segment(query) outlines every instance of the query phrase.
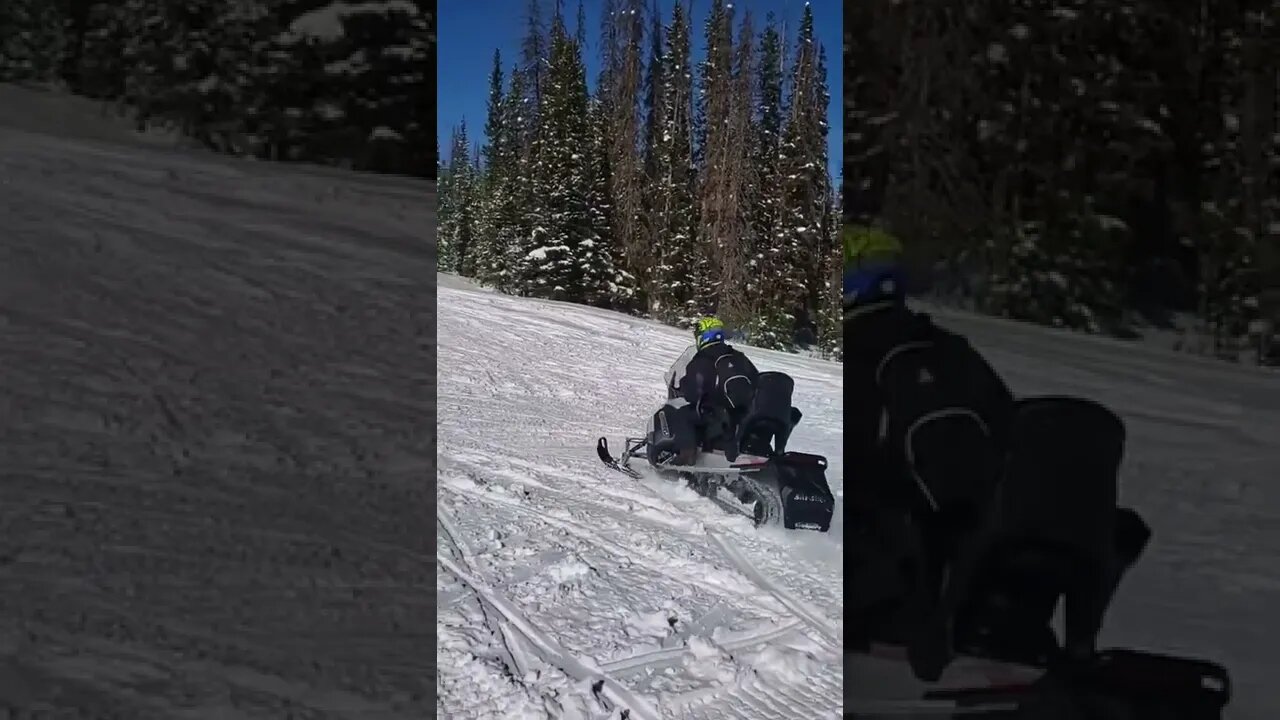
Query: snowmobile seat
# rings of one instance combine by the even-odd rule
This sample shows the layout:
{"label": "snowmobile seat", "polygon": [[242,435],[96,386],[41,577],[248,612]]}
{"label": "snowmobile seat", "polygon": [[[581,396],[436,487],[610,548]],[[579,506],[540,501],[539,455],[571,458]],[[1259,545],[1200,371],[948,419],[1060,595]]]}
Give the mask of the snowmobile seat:
{"label": "snowmobile seat", "polygon": [[1126,434],[1122,420],[1106,407],[1089,400],[1067,397],[1037,397],[1018,400],[1010,433],[1003,477],[998,493],[1001,531],[1103,552],[1111,545],[1113,531],[1110,521],[1118,500],[1118,475],[1123,456]]}
{"label": "snowmobile seat", "polygon": [[1122,460],[1125,432],[1121,419],[1102,405],[1087,400],[1065,397],[1039,397],[1019,400],[1011,430],[1010,444],[987,549],[979,560],[957,622],[958,634],[982,635],[981,642],[996,642],[1043,632],[1050,624],[1059,599],[1064,601],[1064,645],[1091,652],[1120,576],[1138,559],[1150,536],[1149,528],[1135,512],[1117,507],[1119,466]]}
{"label": "snowmobile seat", "polygon": [[739,423],[735,435],[734,457],[728,457],[731,461],[735,459],[738,452],[765,457],[784,454],[790,434],[799,416],[798,410],[791,405],[794,381],[788,374],[774,371],[766,371],[759,374],[754,396]]}

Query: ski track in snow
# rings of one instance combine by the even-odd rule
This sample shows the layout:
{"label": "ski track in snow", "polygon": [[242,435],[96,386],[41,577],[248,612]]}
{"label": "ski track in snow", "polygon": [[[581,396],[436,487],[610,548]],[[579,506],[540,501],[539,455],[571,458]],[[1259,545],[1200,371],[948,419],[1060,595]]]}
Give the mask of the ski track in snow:
{"label": "ski track in snow", "polygon": [[0,84],[0,717],[144,720],[184,718],[420,718],[430,714],[433,560],[424,528],[434,507],[433,365],[428,344],[434,329],[433,189],[424,182],[240,161],[125,138],[123,130],[99,127],[98,106],[51,93],[37,94]]}
{"label": "ski track in snow", "polygon": [[[1227,364],[1141,344],[1121,342],[929,307],[940,324],[965,334],[986,354],[1018,394],[1074,394],[1101,400],[1125,417],[1129,435],[1121,483],[1121,502],[1142,512],[1156,533],[1145,557],[1124,580],[1103,632],[1102,646],[1129,646],[1210,659],[1224,664],[1233,674],[1234,696],[1224,716],[1230,720],[1270,720],[1280,716],[1280,697],[1273,685],[1280,672],[1280,624],[1276,612],[1280,602],[1280,378],[1275,371]],[[858,699],[903,697],[921,688],[903,678],[900,669],[875,660],[851,657],[845,687],[850,709],[859,707]]]}
{"label": "ski track in snow", "polygon": [[[662,373],[688,344],[688,334],[654,323],[585,307],[507,297],[441,274],[438,325],[439,608],[438,713],[451,718],[509,717],[621,718],[753,719],[836,718],[842,713],[842,524],[827,534],[754,529],[747,517],[733,516],[687,489],[650,477],[636,481],[603,467],[593,452],[596,436],[607,435],[614,444],[641,432],[648,417],[664,399]],[[842,366],[787,354],[748,350],[757,366],[789,372],[797,379],[795,402],[806,414],[790,446],[828,456],[833,492],[842,490]]]}

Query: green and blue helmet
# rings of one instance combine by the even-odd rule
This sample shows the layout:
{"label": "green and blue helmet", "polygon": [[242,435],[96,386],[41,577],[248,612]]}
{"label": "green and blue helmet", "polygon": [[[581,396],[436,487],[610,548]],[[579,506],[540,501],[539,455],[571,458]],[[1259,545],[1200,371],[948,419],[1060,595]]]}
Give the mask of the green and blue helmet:
{"label": "green and blue helmet", "polygon": [[880,228],[849,224],[842,228],[844,251],[843,298],[846,309],[888,299],[900,299],[905,296],[905,279],[900,260],[902,249],[900,242],[893,236]]}
{"label": "green and blue helmet", "polygon": [[694,330],[695,341],[698,351],[717,342],[723,342],[725,338],[724,325],[721,320],[713,316],[707,316],[697,320]]}

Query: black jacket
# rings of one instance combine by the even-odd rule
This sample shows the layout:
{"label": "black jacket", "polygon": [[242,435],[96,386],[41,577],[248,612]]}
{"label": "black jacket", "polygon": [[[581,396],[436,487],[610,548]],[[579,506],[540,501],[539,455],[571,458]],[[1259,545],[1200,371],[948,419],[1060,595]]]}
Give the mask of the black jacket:
{"label": "black jacket", "polygon": [[674,389],[678,395],[699,409],[700,416],[710,409],[726,410],[731,416],[739,414],[747,409],[753,396],[759,373],[745,354],[723,342],[717,342],[709,345],[696,352],[685,366],[683,375],[677,378]]}
{"label": "black jacket", "polygon": [[[913,312],[900,303],[887,303],[861,308],[846,318],[844,330],[845,366],[845,452],[858,472],[852,499],[856,510],[859,501],[880,504],[914,494],[911,460],[929,462],[932,475],[924,481],[961,488],[971,486],[978,493],[991,488],[1014,409],[1014,395],[990,365],[963,337],[936,326],[927,315]],[[916,439],[927,438],[931,445],[911,447],[911,430],[919,427],[923,419],[958,412],[977,419],[983,430],[982,448],[973,447],[973,434],[959,432],[954,443],[948,441],[946,428],[930,437],[921,432]],[[974,457],[987,459],[976,463]]]}

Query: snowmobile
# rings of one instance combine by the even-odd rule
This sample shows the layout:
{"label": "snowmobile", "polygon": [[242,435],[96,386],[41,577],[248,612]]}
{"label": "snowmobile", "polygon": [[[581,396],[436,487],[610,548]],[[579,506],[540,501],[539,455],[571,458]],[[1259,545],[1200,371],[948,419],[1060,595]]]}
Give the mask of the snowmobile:
{"label": "snowmobile", "polygon": [[[698,493],[722,504],[719,491],[725,488],[751,517],[755,525],[828,532],[834,511],[834,498],[826,478],[827,459],[819,455],[787,450],[789,435],[804,415],[791,404],[794,380],[784,372],[760,372],[751,405],[737,424],[725,416],[713,414],[693,463],[677,464],[650,420],[644,437],[627,437],[621,458],[614,458],[604,437],[597,441],[597,454],[607,466],[638,479],[642,474],[630,464],[633,459],[642,457],[661,478],[684,481]],[[675,397],[674,374],[681,361],[668,372],[668,400]]]}
{"label": "snowmobile", "polygon": [[[930,692],[921,700],[936,711],[940,704],[966,716],[1136,720],[1218,720],[1231,695],[1228,670],[1213,662],[1124,649],[1098,650],[1096,643],[1104,618],[1122,578],[1143,554],[1153,531],[1135,510],[1118,506],[1118,477],[1126,435],[1122,419],[1100,404],[1068,396],[1019,399],[1008,441],[1009,450],[992,512],[979,536],[948,570],[940,592],[919,599],[919,588],[927,587],[929,563],[924,532],[907,512],[890,508],[870,513],[854,504],[850,613],[853,620],[852,646],[854,653],[905,658],[917,680],[933,684],[956,658],[1003,663],[1040,671],[1035,680],[1007,686]],[[923,706],[912,706],[906,715],[937,717]],[[1052,626],[1061,606],[1061,637]],[[873,716],[897,716],[882,709]]]}
{"label": "snowmobile", "polygon": [[1003,720],[1220,720],[1231,690],[1225,670],[1215,663],[1127,649],[1113,649],[1100,652],[1086,661],[1038,667],[1028,664],[1018,673],[992,664],[994,682],[983,686],[953,687],[926,690],[919,698],[875,701],[853,696],[844,716],[863,720],[901,718],[984,718]]}

